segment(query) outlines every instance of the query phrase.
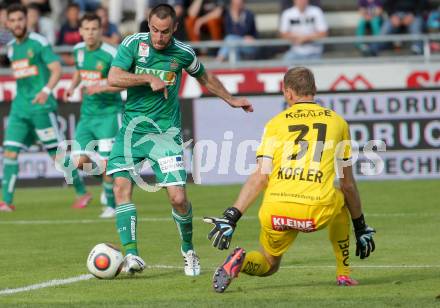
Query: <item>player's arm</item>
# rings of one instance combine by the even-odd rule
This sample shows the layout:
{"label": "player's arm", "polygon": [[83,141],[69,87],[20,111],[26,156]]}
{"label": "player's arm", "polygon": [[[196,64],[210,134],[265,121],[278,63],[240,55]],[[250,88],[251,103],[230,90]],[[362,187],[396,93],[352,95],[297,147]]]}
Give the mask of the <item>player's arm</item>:
{"label": "player's arm", "polygon": [[253,107],[251,103],[245,98],[236,98],[231,95],[217,77],[213,74],[208,72],[204,72],[201,76],[197,78],[200,84],[201,84],[207,88],[209,92],[221,98],[232,107],[237,108],[241,108],[247,112],[253,112]]}
{"label": "player's arm", "polygon": [[64,102],[68,102],[69,97],[71,97],[72,96],[74,91],[79,85],[81,81],[81,76],[79,71],[77,70],[76,69],[72,76],[71,82],[69,87],[64,93],[63,98]]}
{"label": "player's arm", "polygon": [[222,218],[212,217],[204,217],[205,222],[215,225],[208,235],[209,240],[213,239],[213,246],[221,250],[228,249],[237,223],[240,218],[253,203],[258,196],[266,187],[268,183],[268,176],[271,172],[267,172],[268,164],[271,170],[272,161],[264,158],[259,158],[256,171],[251,175],[243,186],[236,201],[233,206],[225,210]]}
{"label": "player's arm", "polygon": [[340,180],[340,186],[343,193],[352,219],[358,219],[362,214],[362,209],[359,191],[358,191],[355,179],[354,178],[351,166],[347,166],[342,169],[343,171],[343,176]]}
{"label": "player's arm", "polygon": [[50,72],[50,76],[47,84],[43,88],[35,97],[32,102],[33,103],[41,104],[45,104],[49,96],[61,78],[62,70],[61,65],[59,61],[55,61],[48,64],[47,65],[48,68]]}
{"label": "player's arm", "polygon": [[124,88],[128,88],[137,86],[141,86],[149,84],[154,92],[163,91],[166,99],[168,95],[165,83],[160,79],[152,75],[148,74],[136,74],[130,73],[116,66],[112,66],[109,72],[108,78],[108,82],[109,86],[113,87]]}
{"label": "player's arm", "polygon": [[373,238],[373,236],[376,231],[372,228],[366,225],[361,204],[360,195],[353,174],[351,165],[343,167],[343,176],[340,180],[340,186],[345,198],[346,204],[351,216],[356,238],[356,256],[360,256],[361,260],[367,257],[375,250],[375,244]]}
{"label": "player's arm", "polygon": [[122,91],[126,89],[125,88],[117,87],[115,87],[108,85],[108,80],[106,85],[96,85],[87,87],[87,89],[86,90],[88,95],[92,95],[100,93],[117,93]]}

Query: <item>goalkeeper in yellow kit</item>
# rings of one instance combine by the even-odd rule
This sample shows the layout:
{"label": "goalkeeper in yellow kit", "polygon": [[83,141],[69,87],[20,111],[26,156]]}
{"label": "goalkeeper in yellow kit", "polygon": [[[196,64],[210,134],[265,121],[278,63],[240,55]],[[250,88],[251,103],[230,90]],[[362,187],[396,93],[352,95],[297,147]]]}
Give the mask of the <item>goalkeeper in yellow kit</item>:
{"label": "goalkeeper in yellow kit", "polygon": [[[284,96],[290,107],[273,118],[266,124],[261,143],[257,151],[257,168],[244,185],[233,207],[226,209],[222,218],[205,217],[204,221],[215,225],[207,237],[213,240],[213,245],[221,250],[228,248],[236,225],[242,215],[258,196],[261,191],[265,190],[264,198],[259,211],[259,218],[261,226],[260,241],[262,247],[261,251],[253,251],[246,253],[243,248],[237,248],[216,271],[213,278],[213,286],[216,292],[224,292],[233,278],[237,277],[240,272],[257,276],[269,276],[278,270],[283,255],[296,238],[299,232],[313,232],[327,227],[336,259],[337,284],[347,286],[359,284],[350,277],[349,252],[350,215],[352,220],[356,237],[356,254],[362,259],[368,257],[375,248],[373,237],[375,230],[365,224],[359,195],[352,172],[350,138],[348,123],[334,111],[322,107],[313,101],[316,89],[313,73],[306,68],[298,67],[289,70],[284,77]],[[335,177],[339,177],[340,189],[334,187]]]}

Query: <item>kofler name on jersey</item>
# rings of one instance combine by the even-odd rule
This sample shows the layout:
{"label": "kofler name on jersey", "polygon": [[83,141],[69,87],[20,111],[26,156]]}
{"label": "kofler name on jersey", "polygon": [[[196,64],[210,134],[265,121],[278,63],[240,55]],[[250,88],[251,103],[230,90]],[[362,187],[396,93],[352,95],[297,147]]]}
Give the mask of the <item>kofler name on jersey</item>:
{"label": "kofler name on jersey", "polygon": [[319,170],[313,169],[309,169],[307,170],[303,168],[297,167],[298,168],[284,167],[280,167],[277,174],[277,179],[282,180],[295,180],[311,182],[317,183],[321,183],[323,175],[323,174],[324,173]]}

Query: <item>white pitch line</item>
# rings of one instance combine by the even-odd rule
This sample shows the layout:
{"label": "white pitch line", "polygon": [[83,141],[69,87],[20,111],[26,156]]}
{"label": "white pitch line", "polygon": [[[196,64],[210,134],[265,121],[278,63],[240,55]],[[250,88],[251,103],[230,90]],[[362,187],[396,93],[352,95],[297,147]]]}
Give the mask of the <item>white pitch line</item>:
{"label": "white pitch line", "polygon": [[[114,220],[110,219],[81,219],[75,220],[70,220],[6,220],[0,221],[0,225],[48,225],[71,224],[85,224],[108,223],[114,223]],[[385,218],[396,217],[436,217],[440,215],[437,213],[372,213],[368,213],[364,216],[371,217],[381,217]],[[157,222],[172,221],[172,217],[140,217],[137,221],[153,222]],[[256,216],[244,216],[241,220],[255,220],[259,218]],[[202,217],[194,217],[194,220],[202,220]]]}
{"label": "white pitch line", "polygon": [[[85,281],[94,278],[94,276],[90,274],[85,274],[83,275],[77,276],[64,279],[56,279],[41,283],[31,285],[23,287],[10,289],[11,288],[0,290],[0,296],[10,295],[18,293],[31,291],[46,288],[75,283],[81,281]],[[355,265],[351,268],[381,269],[425,269],[440,268],[440,265]],[[281,269],[333,269],[336,267],[332,265],[290,265],[286,266],[281,266]],[[182,266],[157,264],[155,265],[148,265],[146,269],[182,269]],[[205,267],[204,270],[214,270],[216,267]]]}
{"label": "white pitch line", "polygon": [[3,295],[9,295],[17,293],[30,291],[45,288],[52,287],[69,284],[75,283],[81,281],[88,280],[94,277],[90,274],[86,274],[84,275],[83,275],[72,277],[65,279],[56,279],[41,283],[13,289],[8,289],[0,290],[0,296]]}
{"label": "white pitch line", "polygon": [[[351,265],[350,268],[373,269],[427,269],[440,268],[440,265]],[[280,269],[333,269],[337,267],[334,265],[289,265],[285,266],[281,266]],[[181,269],[183,266],[171,265],[152,265],[146,267],[149,269]],[[215,270],[218,267],[204,267],[203,269]]]}

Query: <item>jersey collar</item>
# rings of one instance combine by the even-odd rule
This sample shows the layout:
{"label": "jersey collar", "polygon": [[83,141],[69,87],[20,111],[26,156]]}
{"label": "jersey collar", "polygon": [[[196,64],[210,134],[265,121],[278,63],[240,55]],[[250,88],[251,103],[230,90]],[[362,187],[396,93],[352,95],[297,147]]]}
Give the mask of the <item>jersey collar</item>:
{"label": "jersey collar", "polygon": [[18,38],[15,38],[15,42],[17,45],[21,45],[22,44],[26,41],[27,41],[31,32],[27,31],[25,36],[24,36],[23,40],[19,42],[17,39]]}
{"label": "jersey collar", "polygon": [[298,101],[300,102],[296,102],[293,106],[300,104],[318,104],[314,101]]}

